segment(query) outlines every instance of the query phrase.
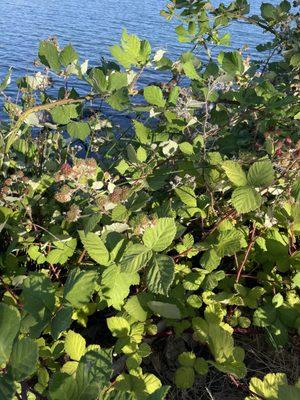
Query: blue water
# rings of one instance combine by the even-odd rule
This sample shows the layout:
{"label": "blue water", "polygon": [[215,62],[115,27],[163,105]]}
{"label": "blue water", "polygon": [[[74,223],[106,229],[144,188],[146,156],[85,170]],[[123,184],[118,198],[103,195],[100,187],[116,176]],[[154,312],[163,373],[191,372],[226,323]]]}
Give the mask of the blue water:
{"label": "blue water", "polygon": [[[161,48],[166,50],[171,57],[175,57],[189,46],[177,43],[174,28],[174,23],[167,23],[159,13],[168,2],[164,0],[0,0],[0,80],[4,75],[9,67],[13,66],[13,79],[36,70],[32,61],[36,59],[39,40],[55,35],[57,36],[61,45],[71,42],[77,50],[82,60],[89,59],[91,65],[96,65],[102,56],[110,57],[108,47],[118,41],[124,26],[129,31],[149,40],[154,50]],[[246,43],[249,47],[249,52],[254,56],[258,56],[255,47],[262,39],[262,32],[243,23],[238,23],[232,28],[232,47],[241,47]],[[261,4],[260,0],[250,0],[252,13],[257,13]],[[153,77],[153,71],[147,71],[143,78],[145,82],[150,81]],[[13,84],[7,93],[13,97],[16,93],[16,88]],[[275,5],[279,0],[267,0]],[[213,3],[218,4],[219,0]]]}

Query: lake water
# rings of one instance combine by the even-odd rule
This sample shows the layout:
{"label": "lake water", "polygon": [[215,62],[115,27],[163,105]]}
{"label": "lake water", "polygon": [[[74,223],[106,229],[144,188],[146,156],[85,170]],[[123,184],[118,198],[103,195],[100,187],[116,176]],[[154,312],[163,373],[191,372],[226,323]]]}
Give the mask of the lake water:
{"label": "lake water", "polygon": [[[109,57],[108,46],[118,42],[123,26],[129,31],[149,40],[154,51],[161,48],[166,50],[170,56],[174,57],[189,46],[176,42],[176,35],[174,31],[174,23],[167,23],[159,13],[168,2],[164,0],[0,0],[0,80],[4,76],[9,66],[13,67],[13,79],[24,74],[34,72],[33,60],[36,58],[39,40],[55,35],[57,36],[61,45],[71,42],[75,47],[82,60],[89,59],[91,65],[97,64],[102,56]],[[254,56],[258,56],[255,47],[261,40],[262,32],[243,23],[236,23],[232,30],[232,42],[234,47],[240,47],[244,44],[248,44],[250,53]],[[258,13],[261,2],[257,0],[250,0],[252,13]],[[151,81],[153,72],[149,71],[144,75],[144,82]],[[13,84],[7,93],[12,97],[15,93],[16,88]],[[267,0],[275,5],[279,0]],[[220,1],[214,1],[216,5]]]}

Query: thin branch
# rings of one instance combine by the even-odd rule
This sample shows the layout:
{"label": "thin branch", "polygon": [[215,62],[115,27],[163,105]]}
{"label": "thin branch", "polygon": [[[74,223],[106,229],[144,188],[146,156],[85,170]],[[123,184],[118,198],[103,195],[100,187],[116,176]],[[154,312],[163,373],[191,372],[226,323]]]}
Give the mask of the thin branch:
{"label": "thin branch", "polygon": [[248,246],[243,259],[239,267],[237,272],[236,283],[238,283],[241,277],[242,272],[249,256],[251,250],[256,240],[255,233],[256,235],[256,226],[254,222],[253,227],[253,228],[250,234],[250,242],[249,240]]}
{"label": "thin branch", "polygon": [[7,291],[8,291],[16,302],[19,307],[19,308],[23,308],[23,304],[21,303],[20,302],[17,296],[13,291],[5,282],[1,276],[0,277],[0,281],[3,286],[6,290]]}

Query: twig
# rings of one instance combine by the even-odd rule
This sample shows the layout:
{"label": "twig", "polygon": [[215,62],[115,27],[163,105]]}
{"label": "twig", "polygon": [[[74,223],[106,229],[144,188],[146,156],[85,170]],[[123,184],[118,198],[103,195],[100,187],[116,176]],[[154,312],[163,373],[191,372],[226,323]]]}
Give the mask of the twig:
{"label": "twig", "polygon": [[11,295],[14,299],[19,307],[19,308],[23,308],[23,304],[21,303],[20,302],[17,296],[13,291],[5,282],[1,276],[0,277],[0,281],[4,287]]}
{"label": "twig", "polygon": [[239,267],[237,272],[236,283],[238,283],[241,277],[242,272],[245,265],[249,256],[251,250],[254,244],[256,239],[255,235],[256,231],[256,226],[254,222],[253,227],[253,228],[250,234],[250,240],[248,244],[247,251],[246,249],[245,255]]}
{"label": "twig", "polygon": [[77,264],[81,264],[82,261],[86,253],[86,250],[83,250],[79,258],[78,259]]}
{"label": "twig", "polygon": [[29,115],[36,112],[43,111],[43,110],[48,111],[58,106],[64,105],[71,104],[81,103],[89,99],[89,95],[85,97],[81,97],[76,99],[63,99],[55,101],[51,103],[44,104],[35,106],[24,111],[19,117],[15,125],[6,137],[5,139],[8,139],[5,148],[5,154],[7,154],[11,146],[14,142],[18,134],[18,132],[24,122]]}

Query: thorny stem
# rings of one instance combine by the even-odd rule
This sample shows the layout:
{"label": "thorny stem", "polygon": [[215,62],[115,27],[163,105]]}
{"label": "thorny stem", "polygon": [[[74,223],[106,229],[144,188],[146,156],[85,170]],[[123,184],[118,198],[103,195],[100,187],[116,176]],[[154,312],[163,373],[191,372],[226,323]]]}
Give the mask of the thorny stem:
{"label": "thorny stem", "polygon": [[16,302],[19,307],[19,308],[23,308],[23,304],[21,303],[20,302],[17,296],[13,291],[5,282],[1,276],[0,277],[0,281],[3,286],[4,287],[6,291],[8,291]]}
{"label": "thorny stem", "polygon": [[242,272],[249,256],[251,250],[256,240],[255,233],[256,235],[256,226],[254,222],[252,230],[250,234],[250,240],[248,244],[248,246],[243,259],[239,267],[237,272],[236,283],[238,283],[241,277]]}
{"label": "thorny stem", "polygon": [[90,96],[86,96],[75,99],[63,99],[59,100],[49,103],[35,106],[24,111],[19,117],[15,125],[6,137],[7,141],[5,148],[5,154],[7,154],[11,146],[15,140],[18,134],[18,132],[21,127],[23,123],[30,114],[41,111],[48,111],[58,106],[64,105],[71,104],[81,103],[91,98]]}
{"label": "thorny stem", "polygon": [[231,381],[234,385],[235,387],[243,391],[244,392],[248,393],[255,396],[260,399],[262,400],[266,400],[265,397],[263,397],[250,390],[247,385],[246,385],[242,383],[237,379],[236,379],[234,375],[230,374],[228,374],[228,376]]}

